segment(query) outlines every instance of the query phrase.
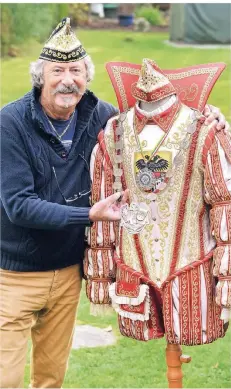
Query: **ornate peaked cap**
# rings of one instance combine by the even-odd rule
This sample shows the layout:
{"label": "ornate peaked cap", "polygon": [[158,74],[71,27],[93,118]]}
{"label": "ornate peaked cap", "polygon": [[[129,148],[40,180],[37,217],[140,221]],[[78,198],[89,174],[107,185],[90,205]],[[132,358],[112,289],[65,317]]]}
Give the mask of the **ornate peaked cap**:
{"label": "ornate peaked cap", "polygon": [[142,65],[139,78],[137,82],[132,84],[131,88],[131,92],[134,98],[138,100],[149,102],[154,102],[162,99],[166,97],[171,95],[176,94],[176,90],[167,77],[153,60],[145,58],[142,62]]}
{"label": "ornate peaked cap", "polygon": [[74,62],[80,60],[86,56],[87,54],[81,43],[77,38],[70,25],[70,18],[64,18],[57,26],[48,39],[45,44],[39,57],[39,58],[54,62],[64,62],[62,63],[70,62]]}

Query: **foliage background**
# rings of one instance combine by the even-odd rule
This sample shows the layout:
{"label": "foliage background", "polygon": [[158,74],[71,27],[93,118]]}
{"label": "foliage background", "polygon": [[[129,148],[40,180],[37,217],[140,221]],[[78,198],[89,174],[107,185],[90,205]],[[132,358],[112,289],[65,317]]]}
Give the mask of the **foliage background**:
{"label": "foliage background", "polygon": [[89,7],[87,4],[83,3],[67,4],[69,3],[51,3],[43,4],[21,3],[7,4],[1,4],[1,56],[8,56],[6,55],[16,56],[20,53],[19,44],[32,38],[40,42],[42,42],[48,38],[51,32],[61,19],[67,16],[70,16],[72,20],[72,25],[75,25],[83,23],[87,21],[87,15]]}
{"label": "foliage background", "polygon": [[165,21],[164,22],[164,18],[158,7],[155,8],[149,5],[145,5],[145,4],[141,6],[136,8],[135,13],[136,17],[142,17],[146,19],[151,25],[155,26],[164,25]]}

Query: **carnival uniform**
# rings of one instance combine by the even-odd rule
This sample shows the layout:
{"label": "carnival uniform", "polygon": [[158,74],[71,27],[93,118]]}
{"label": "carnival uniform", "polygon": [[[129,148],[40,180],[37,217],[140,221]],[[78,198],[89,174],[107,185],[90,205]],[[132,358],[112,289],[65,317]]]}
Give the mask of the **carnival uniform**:
{"label": "carnival uniform", "polygon": [[88,232],[88,247],[85,254],[84,267],[87,295],[96,310],[111,305],[118,314],[119,327],[122,334],[140,340],[148,340],[165,336],[168,342],[189,345],[198,345],[212,342],[225,334],[227,315],[231,306],[231,142],[230,135],[211,126],[204,125],[204,120],[200,113],[182,103],[173,85],[160,69],[153,61],[144,59],[138,82],[132,86],[132,94],[139,101],[156,102],[166,97],[170,98],[150,113],[141,109],[138,102],[124,114],[110,119],[104,132],[99,133],[99,142],[93,151],[90,168],[92,181],[92,202],[94,203],[121,189],[129,188],[130,208],[126,205],[122,209],[122,223],[96,222]]}

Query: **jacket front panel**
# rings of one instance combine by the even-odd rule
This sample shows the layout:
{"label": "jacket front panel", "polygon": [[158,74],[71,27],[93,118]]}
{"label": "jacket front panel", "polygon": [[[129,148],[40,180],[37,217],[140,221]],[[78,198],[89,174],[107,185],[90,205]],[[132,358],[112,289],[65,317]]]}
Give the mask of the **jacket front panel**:
{"label": "jacket front panel", "polygon": [[[139,234],[138,239],[140,247],[140,254],[148,275],[151,280],[160,286],[173,271],[184,267],[195,261],[202,259],[215,247],[215,242],[211,235],[208,226],[208,210],[203,199],[203,169],[201,157],[203,140],[206,134],[206,130],[201,129],[200,133],[188,136],[187,131],[187,124],[190,120],[192,112],[188,107],[182,106],[178,116],[164,141],[155,153],[162,155],[171,154],[170,161],[170,168],[180,153],[181,161],[174,169],[171,180],[166,186],[164,190],[158,192],[154,203],[150,196],[137,185],[136,176],[136,153],[140,152],[134,133],[134,110],[129,111],[127,119],[123,124],[124,129],[123,142],[123,168],[125,181],[128,188],[132,188],[130,195],[131,202],[144,204],[149,211],[149,222]],[[126,258],[126,264],[137,270],[142,271],[137,251],[136,243],[126,229],[122,229],[122,244],[117,249],[117,253],[120,257],[121,253],[130,253]],[[141,141],[145,139],[144,153],[149,150],[153,150],[158,140],[158,125],[148,125],[143,129]],[[110,156],[114,155],[112,144],[114,133],[105,132],[105,142]],[[188,145],[183,151],[180,145],[187,140]],[[206,235],[205,240],[201,238]]]}

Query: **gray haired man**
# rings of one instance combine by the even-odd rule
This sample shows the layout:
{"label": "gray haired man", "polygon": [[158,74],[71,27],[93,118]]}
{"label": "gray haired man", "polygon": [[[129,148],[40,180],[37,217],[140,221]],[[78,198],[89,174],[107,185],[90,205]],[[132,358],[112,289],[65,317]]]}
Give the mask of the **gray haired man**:
{"label": "gray haired man", "polygon": [[113,106],[98,99],[87,87],[94,74],[94,65],[72,30],[68,19],[64,19],[56,28],[46,43],[38,61],[31,66],[33,89],[20,99],[7,105],[1,110],[2,168],[2,195],[1,202],[2,236],[1,283],[0,287],[1,303],[1,317],[0,321],[1,335],[1,362],[0,387],[22,387],[28,340],[30,334],[32,339],[31,368],[31,387],[44,388],[61,387],[64,377],[71,345],[81,287],[82,274],[81,269],[85,244],[84,239],[85,227],[97,220],[120,220],[119,205],[115,202],[121,194],[115,194],[90,207],[89,197],[91,192],[89,165],[90,156],[99,132],[106,124],[109,118],[117,112]]}

